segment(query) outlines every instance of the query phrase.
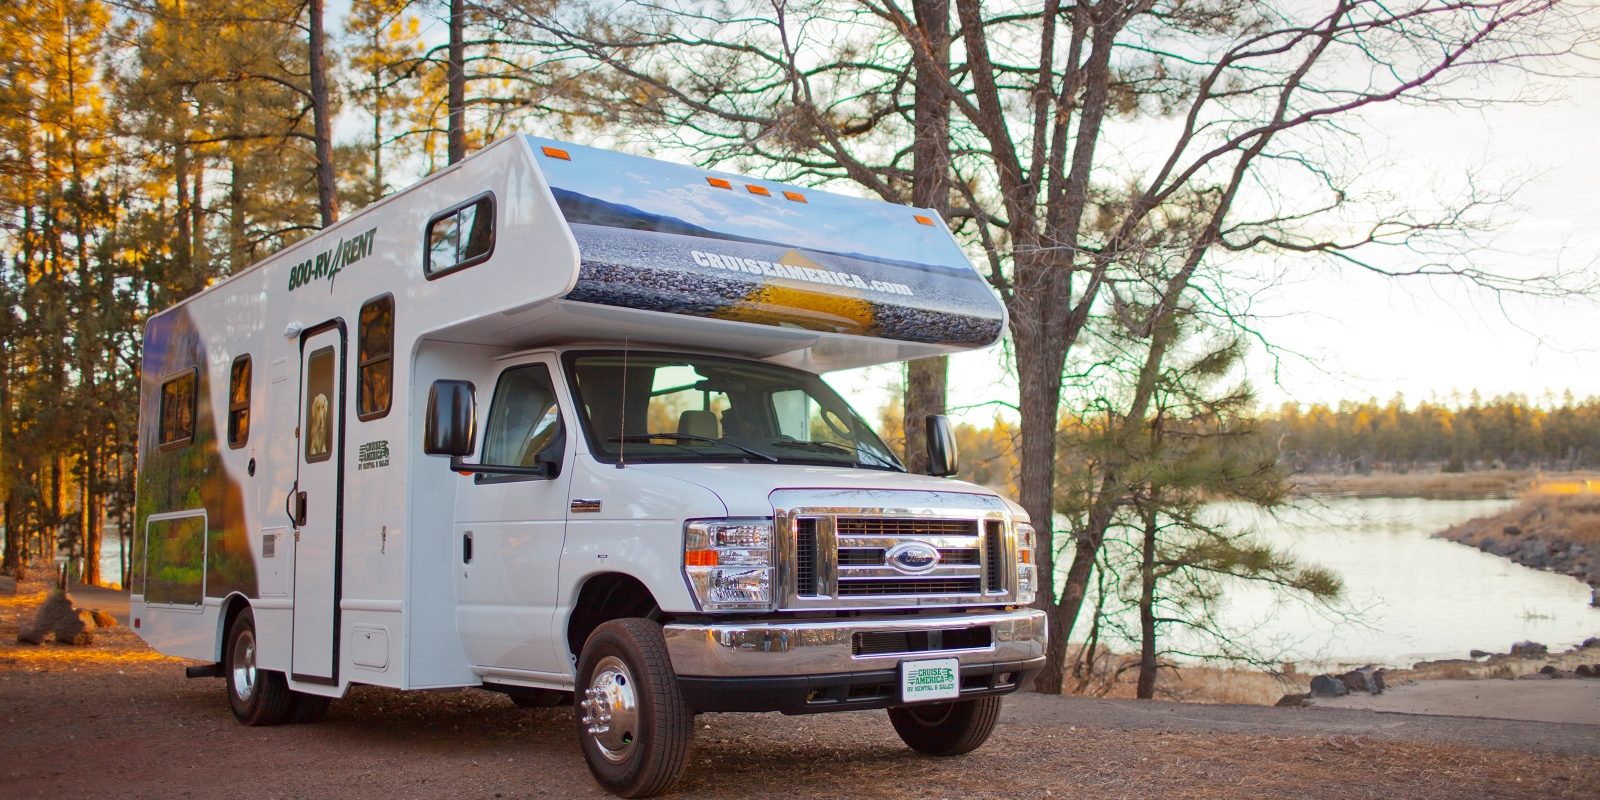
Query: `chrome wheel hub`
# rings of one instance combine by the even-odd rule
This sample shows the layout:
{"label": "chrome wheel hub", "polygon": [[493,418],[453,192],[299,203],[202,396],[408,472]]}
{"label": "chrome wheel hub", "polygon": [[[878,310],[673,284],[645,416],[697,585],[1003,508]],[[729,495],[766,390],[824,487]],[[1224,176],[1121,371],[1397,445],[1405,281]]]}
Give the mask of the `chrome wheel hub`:
{"label": "chrome wheel hub", "polygon": [[582,699],[583,716],[580,722],[588,736],[593,740],[602,756],[615,764],[627,759],[635,743],[639,723],[638,702],[634,679],[625,663],[617,657],[605,656],[597,665]]}
{"label": "chrome wheel hub", "polygon": [[250,629],[241,632],[234,644],[229,664],[232,688],[236,697],[243,702],[248,702],[252,696],[256,680],[256,648],[253,633]]}

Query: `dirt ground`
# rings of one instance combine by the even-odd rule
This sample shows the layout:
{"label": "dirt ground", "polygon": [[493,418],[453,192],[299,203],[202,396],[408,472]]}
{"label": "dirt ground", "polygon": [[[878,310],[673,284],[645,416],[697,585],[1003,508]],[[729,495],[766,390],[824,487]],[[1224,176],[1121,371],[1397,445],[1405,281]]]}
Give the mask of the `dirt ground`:
{"label": "dirt ground", "polygon": [[[700,717],[692,766],[676,796],[718,798],[860,797],[865,798],[1146,798],[1298,797],[1309,798],[1600,797],[1600,725],[1554,725],[1449,717],[1413,717],[1358,711],[1144,703],[1024,694],[1010,698],[1002,726],[987,746],[966,758],[932,759],[915,756],[897,741],[882,712],[797,717],[721,714]],[[250,730],[232,721],[219,679],[185,680],[180,661],[160,657],[124,628],[101,632],[92,648],[15,645],[18,619],[36,597],[0,597],[0,797],[435,798],[605,797],[590,779],[578,751],[570,711],[521,711],[501,696],[477,691],[406,693],[358,686],[319,724]]]}

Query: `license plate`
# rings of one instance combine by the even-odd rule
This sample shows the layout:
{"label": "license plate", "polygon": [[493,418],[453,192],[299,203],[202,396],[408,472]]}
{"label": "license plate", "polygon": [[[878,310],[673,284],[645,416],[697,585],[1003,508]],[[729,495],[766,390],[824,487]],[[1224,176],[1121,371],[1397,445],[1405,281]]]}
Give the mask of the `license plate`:
{"label": "license plate", "polygon": [[939,659],[901,662],[901,700],[906,703],[926,701],[958,699],[960,692],[960,671],[958,658]]}

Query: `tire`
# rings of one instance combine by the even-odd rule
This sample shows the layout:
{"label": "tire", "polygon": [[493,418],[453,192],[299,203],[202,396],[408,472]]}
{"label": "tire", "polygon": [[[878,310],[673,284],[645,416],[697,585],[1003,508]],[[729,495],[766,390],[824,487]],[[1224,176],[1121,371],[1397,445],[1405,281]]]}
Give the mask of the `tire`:
{"label": "tire", "polygon": [[926,755],[946,757],[969,753],[983,745],[997,726],[1003,698],[996,696],[962,701],[893,708],[889,709],[889,718],[898,735],[913,750]]}
{"label": "tire", "polygon": [[560,707],[573,703],[573,695],[569,692],[545,689],[533,689],[511,693],[509,697],[518,708],[527,709]]}
{"label": "tire", "polygon": [[649,797],[669,791],[680,779],[689,760],[694,717],[683,698],[671,666],[661,629],[656,623],[640,618],[627,618],[603,623],[588,637],[579,660],[574,705],[577,733],[589,769],[600,784],[618,796],[629,798]]}
{"label": "tire", "polygon": [[252,610],[245,607],[234,620],[229,629],[224,648],[226,685],[230,708],[238,721],[248,726],[266,726],[280,724],[287,719],[290,711],[291,693],[282,673],[257,668],[257,644]]}
{"label": "tire", "polygon": [[311,724],[321,721],[328,711],[332,701],[330,697],[315,695],[291,690],[291,699],[288,713],[285,721],[290,724]]}

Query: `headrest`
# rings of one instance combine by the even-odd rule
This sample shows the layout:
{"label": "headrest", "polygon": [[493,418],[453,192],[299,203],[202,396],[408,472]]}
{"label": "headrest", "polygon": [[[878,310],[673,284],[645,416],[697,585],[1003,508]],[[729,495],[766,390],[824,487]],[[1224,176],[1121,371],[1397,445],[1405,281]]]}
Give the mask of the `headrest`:
{"label": "headrest", "polygon": [[713,412],[702,410],[688,410],[681,413],[678,425],[678,433],[682,434],[712,438],[719,438],[717,417]]}

